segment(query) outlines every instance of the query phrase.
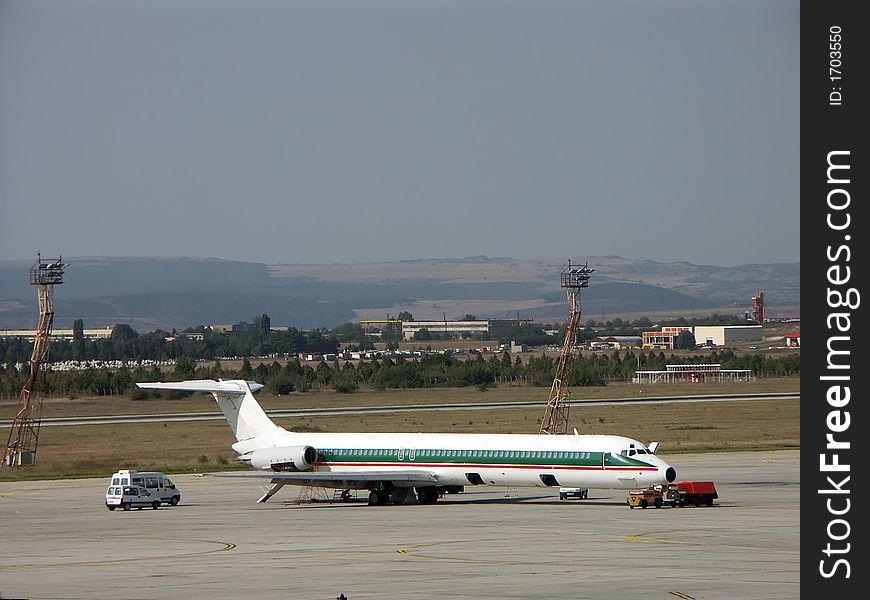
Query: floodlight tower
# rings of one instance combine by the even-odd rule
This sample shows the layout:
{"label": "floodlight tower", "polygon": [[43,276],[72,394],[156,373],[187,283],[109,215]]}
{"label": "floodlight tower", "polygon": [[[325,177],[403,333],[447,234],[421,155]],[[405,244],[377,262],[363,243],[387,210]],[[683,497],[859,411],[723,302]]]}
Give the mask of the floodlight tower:
{"label": "floodlight tower", "polygon": [[559,358],[544,418],[541,424],[540,434],[566,434],[567,430],[569,408],[570,390],[565,380],[569,375],[575,354],[575,348],[579,331],[579,325],[581,314],[580,289],[588,287],[590,276],[594,269],[588,268],[588,263],[581,267],[572,266],[569,259],[568,265],[561,273],[561,287],[566,289],[569,312],[564,343]]}
{"label": "floodlight tower", "polygon": [[63,283],[64,264],[61,257],[55,260],[43,260],[38,253],[38,258],[30,270],[30,284],[36,286],[40,313],[30,363],[30,374],[21,391],[17,410],[10,432],[2,465],[7,467],[32,465],[35,459],[41,415],[42,401],[39,386],[43,372],[42,365],[47,361],[49,354],[49,344],[54,315],[53,298],[53,286]]}

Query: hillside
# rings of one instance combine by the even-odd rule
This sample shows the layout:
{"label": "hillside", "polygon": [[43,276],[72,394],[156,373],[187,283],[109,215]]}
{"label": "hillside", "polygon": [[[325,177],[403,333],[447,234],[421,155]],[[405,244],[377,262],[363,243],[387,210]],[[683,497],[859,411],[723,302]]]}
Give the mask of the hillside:
{"label": "hillside", "polygon": [[[329,327],[360,318],[381,318],[407,310],[419,319],[458,318],[469,312],[479,317],[516,317],[559,320],[565,317],[565,296],[558,284],[562,261],[473,257],[465,259],[427,259],[385,263],[314,265],[269,265],[216,259],[98,258],[70,258],[64,284],[56,289],[56,327],[70,327],[73,320],[80,318],[91,328],[125,322],[142,331],[251,320],[256,314],[269,313],[273,324],[306,328]],[[799,263],[722,267],[608,257],[589,257],[589,265],[596,269],[590,287],[582,293],[584,312],[595,318],[671,312],[682,315],[728,310],[738,314],[748,310],[755,291],[765,290],[767,305],[799,314]],[[35,293],[28,280],[29,263],[22,261],[0,262],[0,328],[35,327],[37,312]]]}

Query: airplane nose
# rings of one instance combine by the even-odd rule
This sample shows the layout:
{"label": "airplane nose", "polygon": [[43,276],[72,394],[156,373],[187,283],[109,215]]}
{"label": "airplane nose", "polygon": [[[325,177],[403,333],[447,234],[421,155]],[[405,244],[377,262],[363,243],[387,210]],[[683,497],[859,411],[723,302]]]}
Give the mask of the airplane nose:
{"label": "airplane nose", "polygon": [[676,472],[674,468],[669,466],[666,470],[665,475],[668,482],[671,483],[676,480]]}

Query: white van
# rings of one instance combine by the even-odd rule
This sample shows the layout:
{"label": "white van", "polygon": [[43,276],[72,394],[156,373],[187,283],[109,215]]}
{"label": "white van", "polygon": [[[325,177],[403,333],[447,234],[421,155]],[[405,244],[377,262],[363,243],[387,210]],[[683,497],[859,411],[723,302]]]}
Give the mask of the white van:
{"label": "white van", "polygon": [[161,503],[175,506],[180,502],[181,492],[170,479],[160,472],[140,472],[128,470],[121,470],[112,475],[106,494],[106,506],[111,511],[118,507],[126,510],[135,507],[140,509],[148,505],[157,510]]}

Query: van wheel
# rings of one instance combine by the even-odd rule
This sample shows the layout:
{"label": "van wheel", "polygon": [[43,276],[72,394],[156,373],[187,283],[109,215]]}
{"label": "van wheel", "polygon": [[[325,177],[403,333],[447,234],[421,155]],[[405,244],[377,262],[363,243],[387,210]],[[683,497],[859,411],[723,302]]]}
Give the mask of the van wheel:
{"label": "van wheel", "polygon": [[111,506],[107,506],[108,510],[113,511],[114,511],[116,507],[112,505]]}
{"label": "van wheel", "polygon": [[129,511],[130,509],[131,508],[129,503],[122,503],[122,505],[121,505],[124,511]]}
{"label": "van wheel", "polygon": [[157,510],[159,508],[160,504],[160,502],[158,501],[154,501],[152,504],[152,508],[153,510]]}
{"label": "van wheel", "polygon": [[170,504],[173,506],[177,506],[180,500],[181,499],[177,496],[173,496],[170,501]]}

